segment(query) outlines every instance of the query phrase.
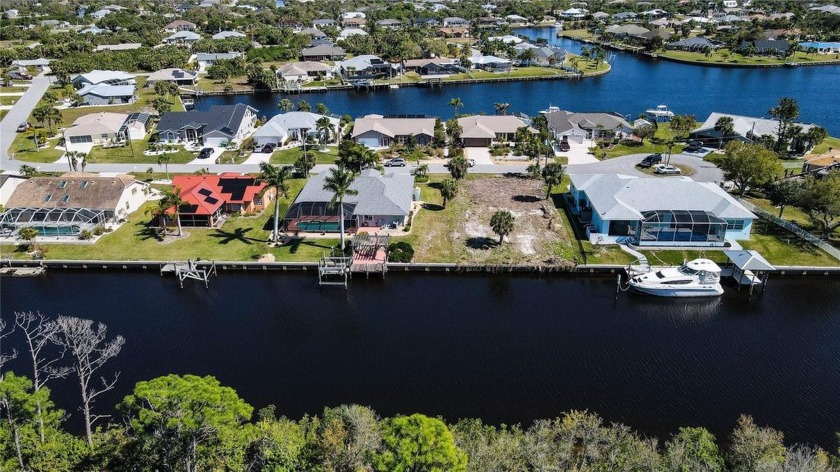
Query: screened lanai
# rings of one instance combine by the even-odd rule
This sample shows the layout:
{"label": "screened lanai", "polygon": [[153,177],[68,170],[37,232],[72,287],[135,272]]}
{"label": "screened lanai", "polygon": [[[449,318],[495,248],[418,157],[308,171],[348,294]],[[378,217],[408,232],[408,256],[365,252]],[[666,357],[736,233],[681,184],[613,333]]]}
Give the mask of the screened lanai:
{"label": "screened lanai", "polygon": [[[336,232],[340,231],[339,219],[340,220],[338,203],[331,205],[327,202],[323,201],[310,202],[310,201],[295,202],[288,210],[283,220],[284,228],[288,231]],[[352,215],[357,203],[344,203],[345,230],[355,226],[355,220]]]}
{"label": "screened lanai", "polygon": [[724,242],[727,225],[726,221],[706,211],[667,210],[644,211],[639,240],[641,244],[655,242]]}
{"label": "screened lanai", "polygon": [[85,208],[13,208],[0,215],[0,233],[11,234],[23,227],[31,227],[37,230],[41,236],[68,236],[77,235],[84,229],[91,229],[106,222],[109,218],[109,212],[102,210],[96,210]]}

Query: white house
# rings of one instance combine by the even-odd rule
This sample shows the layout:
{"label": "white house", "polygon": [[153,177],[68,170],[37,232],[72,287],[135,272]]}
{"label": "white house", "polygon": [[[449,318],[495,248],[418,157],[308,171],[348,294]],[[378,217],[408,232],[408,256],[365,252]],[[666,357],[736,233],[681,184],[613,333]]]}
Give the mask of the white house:
{"label": "white house", "polygon": [[330,80],[333,76],[333,71],[328,65],[318,62],[308,61],[303,62],[294,62],[282,66],[277,70],[277,74],[285,81],[292,81],[304,83],[314,80]]}
{"label": "white house", "polygon": [[642,178],[618,174],[572,174],[569,195],[571,212],[580,222],[586,225],[589,238],[593,243],[629,243],[645,246],[724,246],[727,241],[749,239],[752,223],[757,217],[715,183],[694,181],[688,177]]}
{"label": "white house", "polygon": [[[293,111],[274,116],[252,135],[257,146],[263,146],[270,143],[281,145],[289,140],[300,141],[302,136],[312,136],[318,139],[321,133],[317,124],[325,116],[308,112]],[[331,127],[330,136],[332,141],[340,136],[339,129],[339,119],[332,117],[327,117]]]}
{"label": "white house", "polygon": [[197,42],[202,39],[201,35],[192,31],[185,30],[179,31],[171,35],[162,41],[166,44],[193,44]]}
{"label": "white house", "polygon": [[212,40],[220,40],[230,38],[245,38],[246,36],[245,34],[237,31],[223,31],[212,35]]}
{"label": "white house", "polygon": [[393,143],[406,144],[412,135],[418,145],[425,145],[431,143],[434,137],[435,118],[390,118],[379,115],[368,115],[355,120],[351,137],[357,142],[371,148],[387,147]]}

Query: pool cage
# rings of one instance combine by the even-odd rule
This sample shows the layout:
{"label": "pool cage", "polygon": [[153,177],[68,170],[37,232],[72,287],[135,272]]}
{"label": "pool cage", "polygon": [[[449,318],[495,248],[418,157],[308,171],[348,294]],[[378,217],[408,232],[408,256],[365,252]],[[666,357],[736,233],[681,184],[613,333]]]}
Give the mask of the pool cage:
{"label": "pool cage", "polygon": [[81,231],[86,229],[90,230],[99,225],[106,223],[110,217],[109,212],[104,210],[96,210],[85,208],[13,208],[0,215],[0,234],[11,235],[23,227],[31,227],[37,230],[41,236],[78,236]]}
{"label": "pool cage", "polygon": [[[294,202],[286,213],[282,223],[286,231],[325,232],[339,232],[339,204],[331,205],[327,202]],[[355,220],[352,215],[357,203],[350,203],[344,202],[345,230],[355,226]]]}
{"label": "pool cage", "polygon": [[726,221],[706,211],[670,210],[643,211],[639,238],[640,244],[666,242],[701,242],[724,243],[727,226]]}

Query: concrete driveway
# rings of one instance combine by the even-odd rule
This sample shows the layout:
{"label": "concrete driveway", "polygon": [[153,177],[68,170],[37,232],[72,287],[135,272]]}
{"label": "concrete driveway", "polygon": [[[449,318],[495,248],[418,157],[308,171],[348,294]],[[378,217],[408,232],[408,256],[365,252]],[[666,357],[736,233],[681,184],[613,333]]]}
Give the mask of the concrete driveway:
{"label": "concrete driveway", "polygon": [[8,151],[17,133],[17,127],[23,122],[27,121],[32,111],[50,85],[50,79],[43,73],[33,78],[32,84],[12,107],[3,119],[0,125],[0,157],[3,169],[9,169],[18,165],[17,161],[13,164],[8,161]]}
{"label": "concrete driveway", "polygon": [[589,149],[592,145],[591,141],[587,140],[583,143],[569,142],[570,150],[566,152],[559,152],[555,155],[562,156],[567,156],[569,165],[589,164],[594,164],[600,162],[593,155],[589,153]]}
{"label": "concrete driveway", "polygon": [[481,165],[495,165],[488,148],[481,148],[476,147],[472,148],[464,148],[466,159],[475,159],[476,166]]}
{"label": "concrete driveway", "polygon": [[[568,165],[567,173],[577,174],[594,173],[616,173],[637,176],[650,176],[638,170],[636,166],[647,154],[633,154],[588,164]],[[671,156],[671,163],[689,166],[696,170],[691,177],[694,181],[703,182],[724,182],[722,171],[713,164],[691,155],[677,154]]]}

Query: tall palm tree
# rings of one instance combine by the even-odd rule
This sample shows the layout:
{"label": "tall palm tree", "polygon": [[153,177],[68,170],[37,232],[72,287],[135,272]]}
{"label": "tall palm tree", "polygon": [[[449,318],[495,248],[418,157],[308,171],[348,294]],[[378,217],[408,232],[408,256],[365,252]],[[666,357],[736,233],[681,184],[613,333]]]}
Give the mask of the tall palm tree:
{"label": "tall palm tree", "polygon": [[85,158],[85,153],[78,151],[67,151],[65,154],[71,171],[76,171],[78,166],[79,162]]}
{"label": "tall palm tree", "polygon": [[294,105],[292,101],[286,98],[282,99],[278,102],[278,107],[281,111],[285,112],[289,112],[293,109]]}
{"label": "tall palm tree", "polygon": [[260,162],[260,180],[266,183],[263,193],[272,188],[276,190],[275,199],[272,241],[276,243],[279,239],[279,213],[280,209],[279,205],[280,197],[288,197],[288,186],[286,181],[291,177],[291,167],[287,166],[276,166],[266,162]]}
{"label": "tall palm tree", "polygon": [[333,129],[332,124],[330,120],[327,116],[323,116],[316,121],[316,128],[320,133],[323,145],[331,140],[331,136]]}
{"label": "tall palm tree", "polygon": [[463,107],[463,103],[461,99],[456,97],[457,98],[452,98],[448,103],[448,105],[453,107],[454,112],[454,116],[457,117],[457,113],[459,108]]}
{"label": "tall palm tree", "polygon": [[345,196],[358,194],[358,191],[350,188],[354,178],[354,173],[351,171],[342,167],[330,168],[330,174],[326,177],[323,189],[330,191],[334,194],[328,205],[334,206],[337,202],[339,206],[340,228],[340,247],[343,254],[345,246],[344,210],[343,205]]}
{"label": "tall palm tree", "polygon": [[177,224],[178,231],[177,236],[182,236],[182,228],[180,220],[180,208],[185,202],[180,198],[181,187],[176,187],[172,190],[165,190],[161,199],[158,203],[157,207],[150,209],[150,212],[161,220],[161,227],[165,229],[165,219],[167,214],[171,209]]}
{"label": "tall palm tree", "polygon": [[535,51],[531,48],[525,50],[520,53],[519,58],[521,64],[527,64],[529,67],[535,59],[536,60],[537,56]]}
{"label": "tall palm tree", "polygon": [[549,162],[542,170],[542,177],[547,187],[546,200],[550,197],[552,188],[562,183],[564,171],[561,165],[555,162]]}
{"label": "tall palm tree", "polygon": [[494,105],[496,112],[497,115],[506,115],[506,112],[510,105],[510,103],[495,103]]}
{"label": "tall palm tree", "polygon": [[164,165],[165,169],[166,179],[170,181],[168,169],[168,165],[171,160],[171,154],[167,153],[163,153],[158,156],[158,162],[157,160],[158,165]]}
{"label": "tall palm tree", "polygon": [[724,139],[733,134],[734,130],[734,121],[732,117],[726,116],[721,116],[716,122],[714,126],[715,130],[719,131],[721,136],[720,135],[719,147],[722,148]]}
{"label": "tall palm tree", "polygon": [[52,131],[53,124],[54,126],[55,124],[57,129],[61,125],[62,121],[62,115],[60,110],[52,106],[47,112],[46,116],[46,120]]}

